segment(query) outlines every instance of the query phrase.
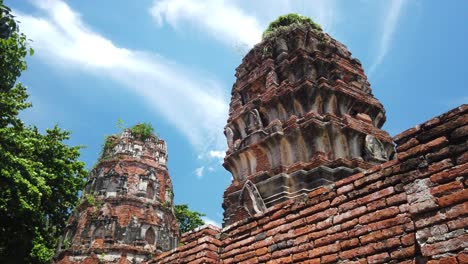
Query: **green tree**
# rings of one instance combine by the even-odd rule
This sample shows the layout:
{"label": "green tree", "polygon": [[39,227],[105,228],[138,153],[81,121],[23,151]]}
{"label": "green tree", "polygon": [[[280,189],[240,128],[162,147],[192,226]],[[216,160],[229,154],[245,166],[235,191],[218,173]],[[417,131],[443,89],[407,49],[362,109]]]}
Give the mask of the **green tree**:
{"label": "green tree", "polygon": [[187,204],[181,204],[179,205],[175,205],[174,207],[175,211],[175,215],[179,224],[179,231],[181,234],[192,230],[200,226],[204,225],[204,221],[200,218],[206,215],[192,210],[190,210]]}
{"label": "green tree", "polygon": [[83,163],[78,161],[79,153],[79,147],[69,147],[63,142],[69,138],[70,133],[57,127],[46,130],[45,134],[40,133],[35,126],[26,126],[20,119],[18,115],[20,111],[32,105],[26,101],[28,97],[25,87],[16,80],[26,68],[25,56],[34,52],[28,46],[26,36],[19,31],[18,24],[14,19],[10,9],[0,0],[0,263],[48,263],[53,255],[57,239],[64,227],[72,206],[76,203],[78,191],[82,188],[86,174]]}

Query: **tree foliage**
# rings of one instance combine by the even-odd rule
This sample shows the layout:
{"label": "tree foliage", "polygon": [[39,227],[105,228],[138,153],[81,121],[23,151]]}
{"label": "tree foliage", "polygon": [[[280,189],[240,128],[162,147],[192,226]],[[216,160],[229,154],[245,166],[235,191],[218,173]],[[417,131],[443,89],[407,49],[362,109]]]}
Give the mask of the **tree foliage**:
{"label": "tree foliage", "polygon": [[0,263],[48,263],[54,253],[56,242],[66,222],[72,206],[76,203],[78,191],[82,188],[85,175],[84,163],[78,161],[79,153],[79,147],[69,147],[63,142],[69,138],[70,133],[57,127],[46,130],[45,134],[40,133],[36,127],[24,125],[18,115],[20,111],[31,106],[27,101],[28,95],[25,87],[16,80],[26,68],[25,56],[32,53],[25,35],[20,32],[10,9],[0,0]]}
{"label": "tree foliage", "polygon": [[179,205],[175,205],[174,207],[175,211],[175,215],[179,224],[179,231],[181,234],[192,230],[200,226],[204,225],[204,221],[200,218],[206,215],[192,210],[190,210],[187,204],[181,204]]}
{"label": "tree foliage", "polygon": [[306,25],[310,26],[314,29],[321,31],[323,31],[322,30],[321,26],[308,17],[304,16],[295,13],[291,13],[286,15],[280,16],[275,20],[270,23],[268,27],[264,32],[263,35],[263,39],[267,38],[274,33],[279,30],[287,28],[293,25]]}

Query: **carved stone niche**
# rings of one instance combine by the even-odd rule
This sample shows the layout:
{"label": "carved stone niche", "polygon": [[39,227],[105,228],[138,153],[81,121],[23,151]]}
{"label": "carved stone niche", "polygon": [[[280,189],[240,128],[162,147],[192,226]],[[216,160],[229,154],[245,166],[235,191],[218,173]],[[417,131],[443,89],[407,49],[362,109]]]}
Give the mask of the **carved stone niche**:
{"label": "carved stone niche", "polygon": [[244,209],[248,212],[250,216],[252,216],[258,213],[265,212],[267,208],[266,207],[262,198],[258,190],[255,185],[255,184],[248,180],[244,185],[244,186],[240,194],[240,205],[244,207]]}
{"label": "carved stone niche", "polygon": [[249,134],[262,128],[263,127],[259,112],[258,111],[257,109],[254,109],[247,114],[246,123],[247,124],[246,129],[246,133]]}
{"label": "carved stone niche", "polygon": [[371,135],[366,135],[365,140],[365,144],[364,148],[365,158],[368,161],[379,162],[384,162],[389,160],[389,158],[387,152],[386,152],[383,144],[380,140],[375,137]]}

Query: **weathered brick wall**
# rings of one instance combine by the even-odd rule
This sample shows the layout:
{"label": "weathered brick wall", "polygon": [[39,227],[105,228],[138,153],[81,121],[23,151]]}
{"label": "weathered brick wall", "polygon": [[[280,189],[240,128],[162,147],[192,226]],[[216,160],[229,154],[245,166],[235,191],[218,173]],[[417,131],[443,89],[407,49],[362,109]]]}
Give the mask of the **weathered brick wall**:
{"label": "weathered brick wall", "polygon": [[267,212],[245,219],[225,228],[221,231],[211,228],[185,234],[183,239],[184,245],[155,259],[153,263],[332,263],[340,262],[347,263],[468,263],[468,235],[466,231],[468,224],[468,191],[467,187],[468,163],[468,104],[462,106],[396,136],[398,158],[339,181],[334,184],[316,189],[301,200],[292,200],[270,207]]}
{"label": "weathered brick wall", "polygon": [[222,245],[219,239],[220,229],[211,225],[207,225],[183,234],[180,242],[182,245],[175,249],[157,256],[154,260],[149,262],[150,263],[220,263],[219,254],[219,247]]}
{"label": "weathered brick wall", "polygon": [[438,117],[432,119],[419,126],[406,131],[395,137],[399,159],[402,166],[413,168],[404,174],[405,186],[409,211],[414,222],[417,244],[423,256],[428,259],[430,263],[439,263],[433,259],[438,259],[444,263],[468,263],[468,252],[461,253],[468,248],[468,234],[466,230],[468,226],[468,191],[467,187],[468,163],[468,105],[464,105]]}

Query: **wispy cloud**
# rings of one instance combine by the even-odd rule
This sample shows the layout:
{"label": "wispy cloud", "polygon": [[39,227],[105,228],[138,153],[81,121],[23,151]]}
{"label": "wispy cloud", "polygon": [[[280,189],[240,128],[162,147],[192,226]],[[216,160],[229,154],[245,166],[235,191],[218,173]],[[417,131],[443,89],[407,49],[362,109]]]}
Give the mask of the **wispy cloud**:
{"label": "wispy cloud", "polygon": [[211,225],[218,227],[221,227],[221,223],[218,222],[208,217],[202,217],[202,220],[206,223],[204,224]]}
{"label": "wispy cloud", "polygon": [[164,0],[160,1],[155,1],[150,11],[157,24],[162,25],[164,21],[177,28],[180,22],[187,22],[196,26],[200,29],[207,32],[220,41],[225,42],[230,45],[234,43],[238,42],[252,46],[260,40],[262,30],[258,22],[254,17],[247,14],[241,9],[234,5],[232,1],[216,0],[197,1],[195,0]]}
{"label": "wispy cloud", "polygon": [[[103,36],[97,33],[84,22],[79,14],[73,10],[64,2],[57,0],[42,1],[36,0],[32,2],[39,11],[39,15],[31,15],[15,12],[21,23],[21,28],[29,38],[33,39],[33,47],[37,50],[36,54],[46,62],[60,69],[78,69],[89,74],[97,74],[119,83],[139,96],[156,112],[163,116],[183,135],[187,138],[197,150],[206,152],[210,149],[219,149],[224,147],[225,141],[222,132],[228,107],[222,88],[213,77],[202,74],[198,74],[156,54],[148,52],[128,49],[119,46]],[[177,97],[177,103],[173,102]]]}
{"label": "wispy cloud", "polygon": [[389,7],[388,12],[384,20],[382,34],[380,39],[378,52],[375,60],[369,70],[369,75],[373,74],[377,67],[382,63],[390,48],[390,46],[393,40],[395,30],[404,5],[405,1],[401,0],[392,0]]}
{"label": "wispy cloud", "polygon": [[194,172],[194,173],[198,179],[201,179],[204,175],[204,171],[205,167],[203,166],[200,167],[195,169]]}
{"label": "wispy cloud", "polygon": [[260,0],[255,1],[245,0],[236,1],[218,0],[196,1],[198,0],[156,0],[149,11],[158,25],[162,25],[166,22],[175,28],[181,28],[180,24],[185,23],[185,25],[197,27],[201,32],[209,34],[215,39],[231,47],[238,49],[244,46],[251,47],[260,41],[262,33],[270,21],[274,20],[277,17],[291,12],[295,12],[312,17],[315,21],[320,23],[326,29],[330,29],[333,22],[336,18],[336,6],[333,0],[288,0],[282,1]]}

